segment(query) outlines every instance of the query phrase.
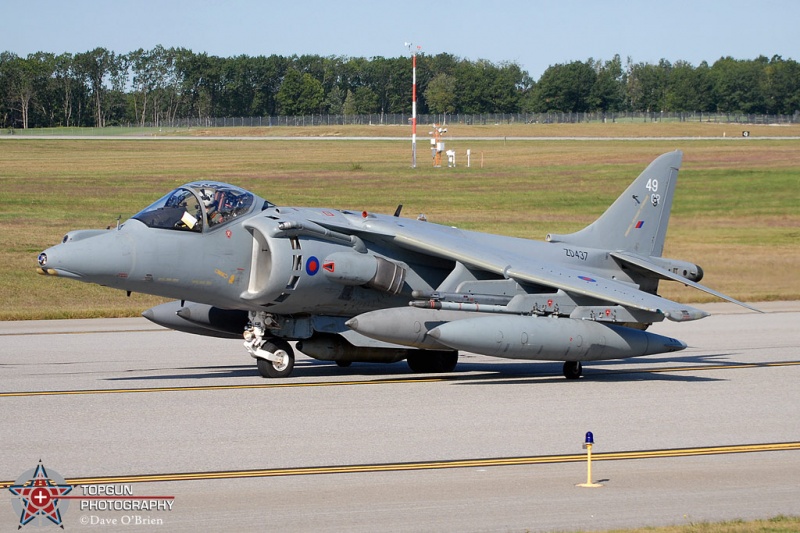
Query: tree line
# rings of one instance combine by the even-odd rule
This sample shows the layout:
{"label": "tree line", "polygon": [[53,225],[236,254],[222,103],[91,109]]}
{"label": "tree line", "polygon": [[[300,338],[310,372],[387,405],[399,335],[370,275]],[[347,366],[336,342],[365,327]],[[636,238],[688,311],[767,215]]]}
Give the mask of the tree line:
{"label": "tree line", "polygon": [[[308,55],[219,57],[182,48],[158,47],[121,54],[102,48],[76,54],[39,52],[22,57],[8,51],[0,53],[0,127],[13,128],[127,125],[168,125],[178,119],[219,117],[394,114],[411,113],[412,64],[409,57],[374,58]],[[800,63],[777,56],[743,60],[726,57],[696,66],[682,60],[672,63],[663,59],[656,64],[623,62],[618,54],[607,62],[594,59],[551,65],[536,82],[515,62],[471,61],[446,53],[417,56],[418,112],[422,114],[464,113],[629,112],[707,112],[792,115],[800,112]]]}

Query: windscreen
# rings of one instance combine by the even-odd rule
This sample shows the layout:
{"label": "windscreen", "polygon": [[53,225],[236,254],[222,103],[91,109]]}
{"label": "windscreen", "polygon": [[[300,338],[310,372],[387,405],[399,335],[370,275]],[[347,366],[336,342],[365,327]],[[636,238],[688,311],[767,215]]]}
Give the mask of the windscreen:
{"label": "windscreen", "polygon": [[132,217],[152,228],[199,232],[209,229],[213,229],[249,212],[253,208],[254,196],[247,191],[230,185],[213,182],[197,182],[186,185],[174,190]]}

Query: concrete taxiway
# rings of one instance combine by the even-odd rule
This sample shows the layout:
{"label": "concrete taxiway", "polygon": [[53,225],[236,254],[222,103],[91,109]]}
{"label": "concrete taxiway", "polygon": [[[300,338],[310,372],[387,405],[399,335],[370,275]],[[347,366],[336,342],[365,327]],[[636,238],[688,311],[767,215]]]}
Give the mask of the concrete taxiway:
{"label": "concrete taxiway", "polygon": [[[171,497],[171,510],[89,505],[102,500],[73,499],[62,517],[67,530],[109,525],[125,526],[125,530],[178,530],[489,531],[601,529],[800,514],[800,388],[800,301],[756,304],[767,312],[760,315],[725,304],[700,305],[715,314],[697,322],[655,324],[651,331],[685,340],[691,346],[682,352],[584,365],[583,379],[570,382],[561,377],[561,364],[510,361],[465,354],[453,374],[411,374],[404,363],[385,365],[356,364],[345,369],[299,356],[293,377],[282,380],[262,380],[240,343],[166,331],[140,319],[0,323],[0,484],[12,483],[40,462],[75,486],[74,496],[85,495],[80,484],[127,488],[127,498]],[[586,430],[595,433],[593,479],[604,486],[593,490],[574,486],[587,480],[582,444]],[[8,489],[0,491],[0,528],[18,526]]]}

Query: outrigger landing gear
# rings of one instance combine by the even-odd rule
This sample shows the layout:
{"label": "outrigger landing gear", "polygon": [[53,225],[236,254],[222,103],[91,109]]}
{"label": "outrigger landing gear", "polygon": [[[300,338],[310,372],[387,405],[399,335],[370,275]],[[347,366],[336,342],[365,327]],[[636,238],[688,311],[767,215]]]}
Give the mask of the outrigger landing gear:
{"label": "outrigger landing gear", "polygon": [[578,379],[582,374],[582,366],[581,362],[577,361],[568,361],[564,363],[563,372],[564,376],[568,379]]}
{"label": "outrigger landing gear", "polygon": [[265,339],[263,324],[258,322],[244,332],[245,341],[244,345],[252,357],[256,359],[258,371],[263,378],[279,378],[288,377],[293,370],[295,358],[293,350],[289,343],[282,339],[276,338]]}

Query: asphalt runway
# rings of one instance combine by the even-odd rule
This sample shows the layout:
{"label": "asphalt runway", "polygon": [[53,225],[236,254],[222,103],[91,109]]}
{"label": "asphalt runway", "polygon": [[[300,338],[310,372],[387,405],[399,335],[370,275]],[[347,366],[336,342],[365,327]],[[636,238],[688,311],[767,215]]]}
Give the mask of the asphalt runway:
{"label": "asphalt runway", "polygon": [[[40,463],[75,486],[62,520],[67,530],[108,528],[129,531],[263,530],[274,531],[568,531],[679,524],[800,514],[800,301],[756,304],[767,312],[761,315],[724,304],[699,305],[715,314],[698,322],[654,324],[652,331],[682,339],[691,346],[683,352],[584,365],[584,378],[569,382],[561,376],[561,363],[526,363],[465,354],[453,374],[410,374],[404,362],[391,365],[357,364],[345,369],[299,356],[292,378],[268,381],[257,376],[253,361],[238,342],[192,336],[161,329],[142,319],[0,322],[0,483],[6,488]],[[583,440],[589,430],[595,437],[592,481],[603,483],[601,488],[575,487],[587,478]],[[16,529],[19,522],[9,490],[1,490],[0,527]],[[89,498],[101,486],[123,494]]]}

